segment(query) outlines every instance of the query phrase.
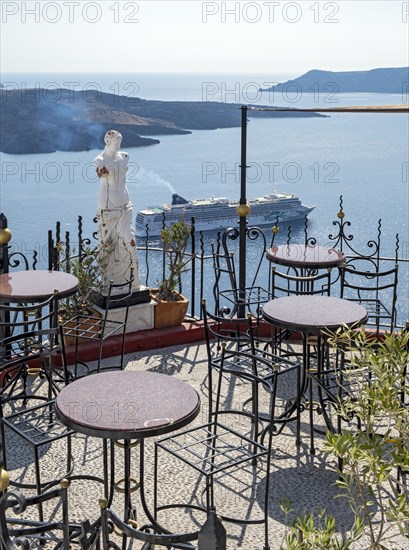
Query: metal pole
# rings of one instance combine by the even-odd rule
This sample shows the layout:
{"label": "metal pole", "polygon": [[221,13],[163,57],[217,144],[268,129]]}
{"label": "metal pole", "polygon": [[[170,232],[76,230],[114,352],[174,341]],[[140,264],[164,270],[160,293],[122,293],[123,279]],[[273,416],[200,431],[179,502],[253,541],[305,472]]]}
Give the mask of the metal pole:
{"label": "metal pole", "polygon": [[[11,233],[7,227],[7,218],[2,212],[0,215],[0,273],[8,273],[9,269],[9,262],[8,253],[9,247],[8,243],[11,237]],[[4,469],[5,443],[0,433],[0,495],[5,492],[9,484],[9,473]],[[5,329],[0,330],[0,340],[2,340],[10,335],[9,331],[5,325]],[[10,321],[9,313],[4,311],[1,320],[6,326]],[[0,353],[2,356],[7,349],[7,344],[3,350],[1,345],[0,348]]]}
{"label": "metal pole", "polygon": [[246,269],[246,244],[247,208],[246,186],[247,156],[247,116],[248,106],[241,106],[241,164],[240,166],[241,170],[240,205],[238,209],[239,217],[239,279],[239,293],[238,316],[244,319],[245,315],[245,307]]}
{"label": "metal pole", "polygon": [[0,273],[8,273],[9,269],[9,260],[8,255],[9,247],[8,243],[11,237],[11,234],[7,226],[7,218],[2,212],[0,215]]}

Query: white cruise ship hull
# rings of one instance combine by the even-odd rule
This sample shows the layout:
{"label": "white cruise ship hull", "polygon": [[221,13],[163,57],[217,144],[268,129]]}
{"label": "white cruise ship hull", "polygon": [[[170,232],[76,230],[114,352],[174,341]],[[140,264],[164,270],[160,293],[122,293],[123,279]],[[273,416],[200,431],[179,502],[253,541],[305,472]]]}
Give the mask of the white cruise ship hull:
{"label": "white cruise ship hull", "polygon": [[[225,199],[203,199],[189,202],[182,198],[175,195],[182,203],[150,208],[138,212],[135,227],[135,232],[138,237],[158,236],[164,225],[169,225],[180,220],[190,224],[194,216],[196,231],[220,231],[232,226],[236,226],[239,218],[236,211],[238,202]],[[315,207],[303,205],[298,197],[288,194],[275,192],[258,199],[249,200],[250,214],[248,220],[250,225],[261,227],[272,227],[278,219],[278,223],[285,223],[305,218]]]}

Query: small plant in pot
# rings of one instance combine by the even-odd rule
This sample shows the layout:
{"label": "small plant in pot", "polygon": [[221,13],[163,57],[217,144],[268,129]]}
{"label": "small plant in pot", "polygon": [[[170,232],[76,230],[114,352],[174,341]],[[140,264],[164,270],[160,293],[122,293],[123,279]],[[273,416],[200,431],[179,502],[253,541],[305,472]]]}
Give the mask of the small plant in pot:
{"label": "small plant in pot", "polygon": [[[102,284],[100,276],[100,263],[96,249],[86,248],[84,252],[73,259],[69,263],[69,270],[71,274],[78,278],[79,284],[78,291],[61,303],[59,310],[59,317],[61,322],[65,323],[72,319],[77,319],[88,316],[99,317],[101,316],[94,308],[93,299],[94,293],[102,289]],[[66,339],[66,344],[72,343],[76,340],[68,336]]]}
{"label": "small plant in pot", "polygon": [[62,318],[66,320],[78,315],[89,315],[93,314],[93,293],[101,289],[100,268],[99,261],[97,255],[97,251],[87,248],[84,252],[73,259],[69,264],[69,270],[71,274],[78,278],[79,284],[78,291],[67,299],[59,311]]}
{"label": "small plant in pot", "polygon": [[155,312],[155,328],[163,328],[180,325],[185,317],[189,301],[176,290],[180,285],[182,273],[187,271],[186,265],[191,261],[191,255],[186,255],[186,250],[191,232],[190,226],[181,220],[161,230],[160,237],[166,258],[167,276],[158,286],[158,288],[151,291],[152,297],[156,301]]}

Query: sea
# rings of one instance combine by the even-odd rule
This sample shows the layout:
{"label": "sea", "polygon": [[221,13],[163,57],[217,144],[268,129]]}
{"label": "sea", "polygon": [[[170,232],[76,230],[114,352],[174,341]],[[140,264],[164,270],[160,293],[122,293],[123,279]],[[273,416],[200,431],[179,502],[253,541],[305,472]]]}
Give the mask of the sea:
{"label": "sea", "polygon": [[[409,258],[409,118],[407,114],[334,113],[324,118],[249,118],[247,141],[247,162],[248,166],[247,197],[252,198],[265,195],[273,189],[297,194],[305,205],[316,205],[309,217],[308,233],[324,244],[328,242],[328,234],[334,232],[333,220],[340,209],[340,199],[356,249],[365,250],[367,242],[376,238],[380,222],[382,237],[382,255],[394,256],[396,237],[399,233],[399,258]],[[332,83],[303,94],[294,85],[281,92],[259,92],[275,83],[286,81],[296,76],[292,74],[118,74],[25,74],[9,73],[1,75],[1,82],[7,89],[30,88],[45,88],[51,102],[57,89],[63,87],[82,92],[85,98],[91,90],[164,101],[219,101],[260,106],[269,105],[284,107],[334,107],[364,105],[408,104],[408,96],[399,94],[337,94]],[[84,234],[95,232],[96,199],[98,187],[93,160],[103,148],[103,134],[100,150],[30,155],[1,154],[0,210],[7,216],[14,250],[25,252],[37,249],[41,266],[46,264],[47,231],[60,221],[62,233],[70,230],[75,236],[77,216],[82,215]],[[131,155],[127,183],[135,214],[144,207],[170,202],[172,193],[177,193],[187,199],[214,197],[240,198],[240,127],[216,130],[195,130],[189,135],[159,136],[160,144],[146,147],[127,148],[125,134],[122,147]],[[409,318],[409,283],[404,286],[406,306],[399,316]]]}

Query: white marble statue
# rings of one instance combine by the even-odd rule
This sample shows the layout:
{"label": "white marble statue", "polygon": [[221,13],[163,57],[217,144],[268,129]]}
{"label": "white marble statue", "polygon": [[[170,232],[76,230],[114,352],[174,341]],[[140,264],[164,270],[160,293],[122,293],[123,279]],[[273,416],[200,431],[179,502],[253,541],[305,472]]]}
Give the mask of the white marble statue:
{"label": "white marble statue", "polygon": [[99,226],[99,254],[101,261],[102,278],[104,285],[109,286],[110,280],[119,285],[130,278],[131,269],[133,266],[134,281],[133,290],[140,290],[140,282],[138,270],[137,255],[132,213],[133,206],[129,199],[128,191],[126,185],[126,173],[128,168],[129,154],[119,150],[122,142],[122,136],[117,130],[109,130],[104,137],[105,147],[103,152],[95,158],[96,171],[100,182],[98,197],[98,205],[97,218]]}

